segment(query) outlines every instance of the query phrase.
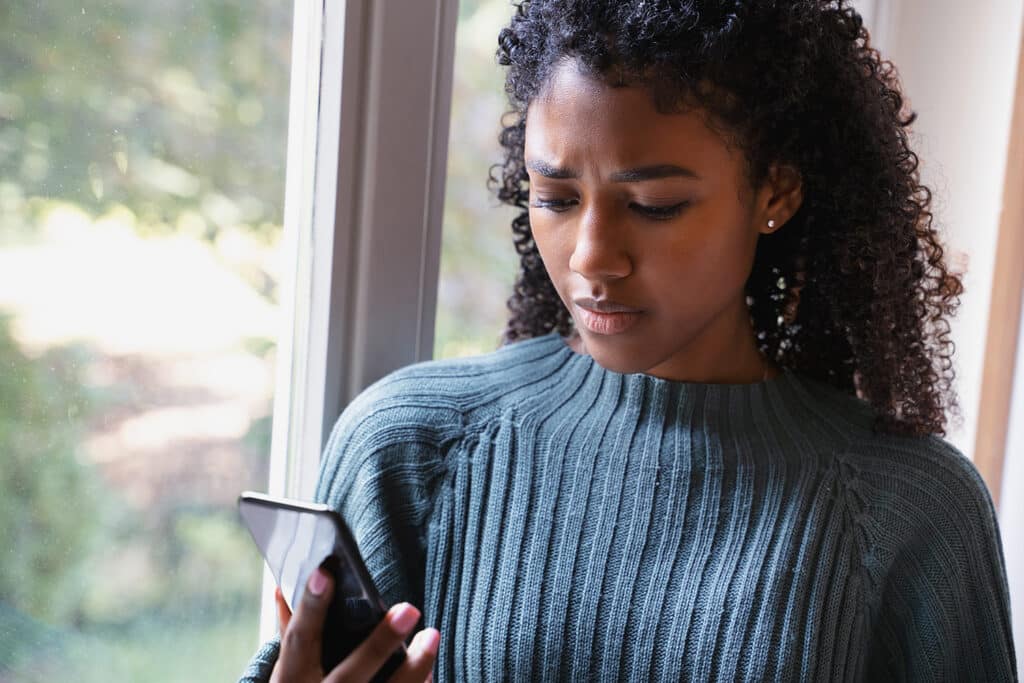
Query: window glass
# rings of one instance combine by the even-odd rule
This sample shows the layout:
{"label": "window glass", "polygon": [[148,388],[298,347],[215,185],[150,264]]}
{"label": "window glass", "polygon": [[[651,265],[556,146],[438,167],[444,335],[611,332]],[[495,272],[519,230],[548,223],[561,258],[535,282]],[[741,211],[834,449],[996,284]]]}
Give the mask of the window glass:
{"label": "window glass", "polygon": [[503,159],[498,141],[501,116],[507,108],[503,85],[503,72],[496,62],[497,35],[510,18],[512,10],[507,0],[461,0],[456,46],[443,234],[436,324],[435,357],[444,358],[490,351],[498,347],[507,316],[506,302],[519,264],[513,245],[510,224],[516,211],[498,202],[487,186],[489,167]]}
{"label": "window glass", "polygon": [[268,0],[200,0],[152,3],[133,0],[87,0],[77,3],[12,1],[0,4],[0,291],[0,681],[224,681],[237,676],[256,645],[262,562],[235,511],[235,497],[243,488],[266,488],[269,446],[283,195],[292,10],[290,4]]}

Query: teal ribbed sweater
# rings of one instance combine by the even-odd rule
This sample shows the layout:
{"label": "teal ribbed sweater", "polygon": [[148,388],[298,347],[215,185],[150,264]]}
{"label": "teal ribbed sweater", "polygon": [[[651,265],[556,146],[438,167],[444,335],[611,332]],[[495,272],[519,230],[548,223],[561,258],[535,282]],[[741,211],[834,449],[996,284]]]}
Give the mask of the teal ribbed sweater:
{"label": "teal ribbed sweater", "polygon": [[[471,359],[423,363],[398,371],[366,390],[341,415],[325,451],[318,495],[347,518],[386,602],[407,600],[423,608],[425,622],[443,634],[434,680],[719,681],[813,681],[880,680],[1006,681],[1016,678],[1007,585],[996,517],[986,488],[970,462],[942,440],[875,434],[866,404],[788,372],[758,385],[704,385],[617,374],[572,351],[554,334]],[[258,652],[242,680],[266,680],[277,650],[273,641]]]}

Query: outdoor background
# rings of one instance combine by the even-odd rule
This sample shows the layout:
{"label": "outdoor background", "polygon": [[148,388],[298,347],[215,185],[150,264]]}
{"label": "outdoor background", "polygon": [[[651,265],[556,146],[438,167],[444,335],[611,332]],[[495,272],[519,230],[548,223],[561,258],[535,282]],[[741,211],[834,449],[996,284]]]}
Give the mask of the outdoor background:
{"label": "outdoor background", "polygon": [[[238,491],[266,487],[282,260],[280,252],[292,21],[290,4],[268,0],[196,0],[184,3],[89,0],[74,5],[14,0],[0,4],[0,312],[0,681],[225,681],[237,676],[256,647],[262,562],[234,510]],[[498,345],[515,264],[505,211],[485,188],[489,165],[501,159],[496,139],[504,100],[493,48],[509,13],[508,0],[463,0],[460,11],[436,347],[439,357],[487,351]]]}

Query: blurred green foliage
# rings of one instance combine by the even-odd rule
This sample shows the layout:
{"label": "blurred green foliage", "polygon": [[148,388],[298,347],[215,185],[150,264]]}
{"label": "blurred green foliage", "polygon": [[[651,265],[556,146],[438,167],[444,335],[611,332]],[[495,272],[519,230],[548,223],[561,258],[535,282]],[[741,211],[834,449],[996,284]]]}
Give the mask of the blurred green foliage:
{"label": "blurred green foliage", "polygon": [[87,352],[79,348],[53,348],[38,358],[29,358],[13,340],[8,316],[0,316],[0,425],[0,631],[0,661],[15,665],[55,635],[46,623],[73,623],[81,617],[78,586],[85,559],[98,532],[98,489],[92,468],[79,461],[78,451],[92,403],[81,379]]}
{"label": "blurred green foliage", "polygon": [[[54,681],[73,680],[77,683],[144,682],[176,683],[219,682],[236,680],[254,650],[254,625],[258,620],[258,608],[251,606],[244,611],[222,613],[217,620],[183,622],[157,618],[140,620],[127,627],[97,629],[71,637],[48,637],[36,628],[38,643],[34,657],[20,660],[15,667],[5,655],[4,631],[0,630],[0,681],[23,683],[50,683]],[[0,604],[0,625],[5,617]]]}
{"label": "blurred green foliage", "polygon": [[114,202],[129,207],[144,225],[174,229],[185,223],[213,237],[220,227],[243,223],[255,231],[272,232],[282,219],[283,167],[286,141],[291,4],[266,0],[204,0],[187,3],[141,3],[130,0],[87,0],[73,5],[17,0],[0,4],[0,22],[6,38],[0,42],[0,180],[6,181],[6,204],[0,192],[0,227],[32,229],[21,204],[31,197],[56,197],[76,203],[94,214]]}
{"label": "blurred green foliage", "polygon": [[0,599],[29,616],[42,620],[68,621],[75,618],[78,604],[74,578],[96,531],[97,487],[91,468],[79,460],[78,450],[92,402],[81,378],[87,352],[77,348],[54,348],[38,358],[28,358],[11,337],[10,317],[0,316],[0,427],[0,454],[4,455],[0,471],[0,571]]}
{"label": "blurred green foliage", "polygon": [[502,160],[502,151],[498,143],[501,117],[506,108],[503,72],[496,61],[497,35],[510,16],[510,3],[506,0],[462,0],[456,46],[441,264],[435,338],[435,357],[443,358],[490,351],[498,347],[507,317],[506,303],[519,264],[512,243],[510,224],[515,212],[499,203],[487,184],[490,167]]}
{"label": "blurred green foliage", "polygon": [[[37,681],[60,679],[73,671],[77,680],[213,680],[236,674],[254,647],[262,560],[232,509],[165,499],[142,511],[127,502],[121,492],[106,486],[81,451],[90,421],[132,399],[130,387],[94,388],[85,375],[94,354],[79,346],[50,348],[38,357],[29,356],[12,338],[10,317],[0,316],[0,435],[0,649],[0,680]],[[182,662],[168,664],[158,656],[172,643],[201,655],[202,671],[195,671]],[[269,447],[269,417],[253,422],[244,447],[263,456]],[[265,457],[238,478],[249,486],[266,478]]]}

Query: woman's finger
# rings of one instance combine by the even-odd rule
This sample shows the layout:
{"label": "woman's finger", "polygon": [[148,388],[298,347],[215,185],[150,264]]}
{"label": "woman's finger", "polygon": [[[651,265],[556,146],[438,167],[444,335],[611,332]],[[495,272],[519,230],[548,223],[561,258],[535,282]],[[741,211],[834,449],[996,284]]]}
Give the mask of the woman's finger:
{"label": "woman's finger", "polygon": [[322,676],[320,669],[323,627],[333,588],[333,583],[329,574],[320,567],[311,574],[301,600],[282,635],[280,653],[274,672],[283,680],[308,680],[312,673]]}
{"label": "woman's finger", "polygon": [[432,670],[437,656],[440,634],[436,629],[430,628],[418,632],[409,646],[405,663],[401,666],[389,680],[389,683],[422,683],[430,679]]}
{"label": "woman's finger", "polygon": [[421,613],[409,603],[400,603],[393,606],[387,613],[384,618],[365,639],[324,679],[324,683],[362,683],[370,680],[412,631],[419,619]]}
{"label": "woman's finger", "polygon": [[279,587],[275,587],[275,601],[278,615],[279,625],[279,632],[283,634],[286,630],[291,617],[291,611],[288,607],[285,601],[282,593]]}

